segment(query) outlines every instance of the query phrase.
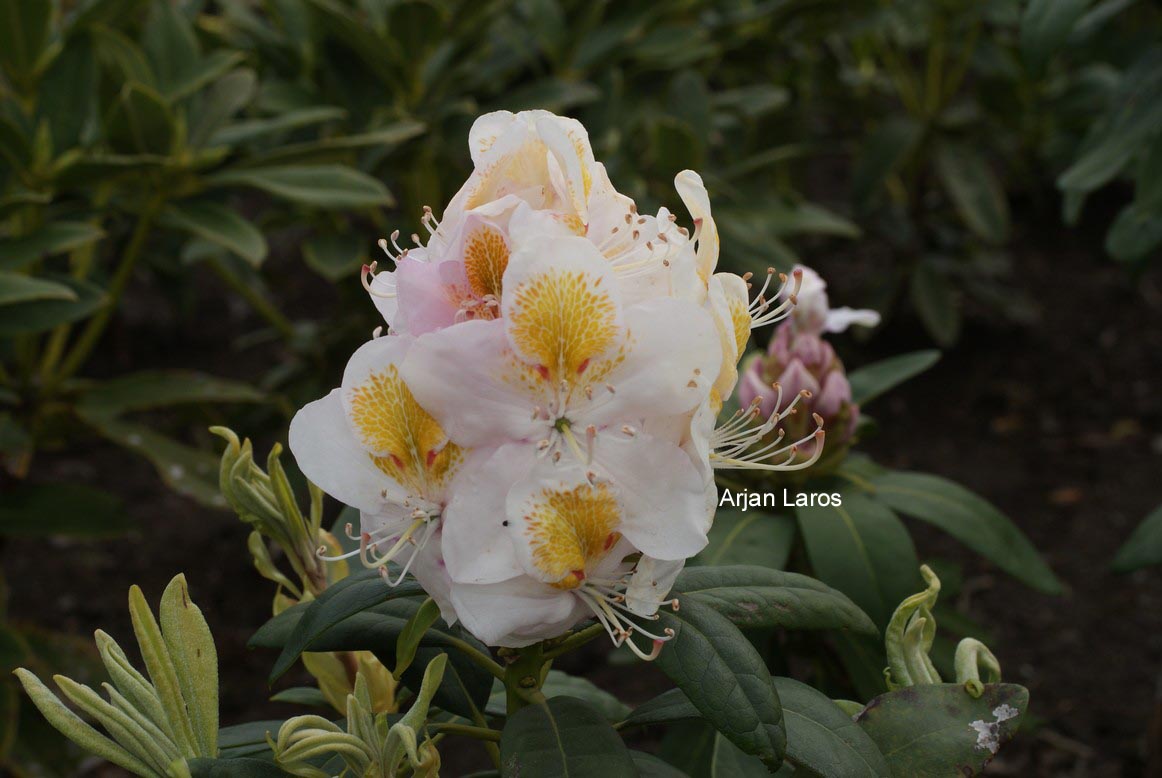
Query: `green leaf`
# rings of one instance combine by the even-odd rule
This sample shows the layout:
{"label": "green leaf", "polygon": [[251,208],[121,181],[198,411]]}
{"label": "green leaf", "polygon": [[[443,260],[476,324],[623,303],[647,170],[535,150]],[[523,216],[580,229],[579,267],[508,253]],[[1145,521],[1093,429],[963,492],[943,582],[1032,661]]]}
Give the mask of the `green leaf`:
{"label": "green leaf", "polygon": [[218,738],[221,757],[231,759],[271,754],[266,738],[268,734],[276,735],[284,722],[277,719],[251,722],[220,728]]}
{"label": "green leaf", "polygon": [[162,97],[151,88],[135,82],[125,84],[105,119],[105,132],[111,146],[116,152],[167,155],[173,150],[176,133],[176,125],[168,105]]}
{"label": "green leaf", "polygon": [[768,778],[771,772],[758,758],[746,754],[719,733],[714,743],[709,774],[710,778]]}
{"label": "green leaf", "polygon": [[199,101],[199,110],[191,117],[190,142],[192,146],[199,147],[206,145],[212,134],[238,112],[250,104],[257,91],[257,77],[253,69],[243,68],[229,73],[215,83]]}
{"label": "green leaf", "polygon": [[94,285],[72,279],[66,276],[46,275],[45,277],[72,289],[77,299],[72,301],[60,300],[39,300],[0,307],[0,337],[48,330],[58,325],[82,319],[94,313],[106,304],[107,300],[102,290]]}
{"label": "green leaf", "polygon": [[0,239],[0,270],[19,270],[41,258],[67,252],[93,243],[104,237],[104,232],[99,228],[86,222],[54,221],[28,235],[20,238],[8,238]]}
{"label": "green leaf", "polygon": [[295,687],[278,692],[269,699],[274,702],[330,709],[330,704],[321,690],[315,687]]}
{"label": "green leaf", "polygon": [[1040,75],[1049,59],[1067,40],[1074,26],[1090,4],[1090,0],[1030,0],[1021,18],[1020,35],[1020,51],[1026,67],[1035,76]]}
{"label": "green leaf", "polygon": [[5,491],[3,500],[0,504],[0,536],[26,536],[65,535],[79,537],[103,537],[120,535],[132,528],[123,503],[111,493],[73,483],[37,484],[22,483]]}
{"label": "green leaf", "polygon": [[429,597],[406,622],[397,639],[395,658],[396,662],[393,672],[394,677],[398,680],[413,661],[419,644],[427,630],[436,622],[440,615],[439,605]]}
{"label": "green leaf", "polygon": [[[441,655],[447,656],[448,663],[432,704],[448,712],[470,719],[476,710],[483,710],[489,697],[494,679],[492,675],[459,651],[446,652],[444,648],[422,647],[417,650],[415,660],[405,672],[402,679],[405,687],[413,689],[420,688],[424,671],[429,663]],[[488,649],[473,638],[467,637],[468,641],[487,654]]]}
{"label": "green leaf", "polygon": [[82,413],[114,415],[190,403],[260,402],[266,399],[262,393],[246,384],[185,370],[163,370],[132,373],[85,387],[79,396]]}
{"label": "green leaf", "polygon": [[342,161],[351,155],[352,151],[373,146],[378,153],[382,153],[423,134],[426,128],[423,123],[411,120],[404,120],[386,127],[352,135],[339,135],[314,141],[290,144],[249,158],[246,162],[247,167],[294,164],[313,164]]}
{"label": "green leaf", "polygon": [[1010,229],[1010,219],[1007,199],[1003,189],[993,173],[987,160],[967,146],[946,143],[938,146],[936,152],[936,170],[943,186],[962,221],[973,233],[992,244],[1001,244],[1008,240]]}
{"label": "green leaf", "polygon": [[853,239],[861,236],[861,230],[856,224],[819,205],[808,202],[797,202],[789,203],[783,200],[771,200],[765,208],[769,226],[778,236],[813,235],[825,235]]}
{"label": "green leaf", "polygon": [[219,682],[217,653],[210,630],[201,611],[190,597],[185,576],[180,574],[173,579],[164,591],[159,610],[160,622],[165,641],[189,715],[199,753],[212,754],[218,753]]}
{"label": "green leaf", "polygon": [[701,714],[681,689],[671,689],[638,706],[621,723],[618,729],[633,726],[640,726],[701,718]]}
{"label": "green leaf", "polygon": [[659,612],[660,618],[649,626],[651,630],[674,629],[675,637],[664,645],[656,663],[687,696],[702,715],[743,751],[757,756],[772,769],[780,765],[786,742],[780,705],[764,661],[732,622],[696,598],[688,598],[676,613],[666,608]]}
{"label": "green leaf", "polygon": [[1122,208],[1106,236],[1104,248],[1109,255],[1119,261],[1130,263],[1145,259],[1162,241],[1162,210],[1152,210],[1142,207],[1137,201]]}
{"label": "green leaf", "polygon": [[206,177],[207,184],[214,187],[233,186],[250,186],[291,201],[321,208],[347,209],[391,205],[394,201],[385,186],[374,178],[354,169],[336,165],[294,166],[245,169],[225,171]]}
{"label": "green leaf", "polygon": [[638,778],[687,778],[687,773],[683,772],[677,768],[672,766],[661,759],[651,754],[631,749],[630,756],[637,770]]}
{"label": "green leaf", "polygon": [[1023,687],[1011,684],[986,684],[980,698],[973,698],[961,684],[933,684],[912,686],[878,696],[856,717],[856,721],[877,745],[887,761],[893,776],[950,775],[978,775],[1000,747],[1013,737],[1028,703],[1028,692]]}
{"label": "green leaf", "polygon": [[147,20],[142,33],[142,44],[152,63],[161,91],[170,94],[175,84],[180,82],[188,71],[197,66],[201,58],[201,51],[192,25],[183,12],[181,5],[170,2],[152,2]]}
{"label": "green leaf", "polygon": [[197,758],[188,760],[191,778],[284,778],[287,774],[277,765],[270,761],[252,758]]}
{"label": "green leaf", "polygon": [[813,572],[821,580],[846,594],[882,629],[899,602],[917,589],[919,564],[911,538],[901,521],[885,506],[851,490],[841,491],[842,505],[799,507],[796,512]]}
{"label": "green leaf", "polygon": [[319,106],[287,112],[274,117],[247,120],[228,125],[211,134],[207,145],[216,146],[234,146],[257,140],[270,135],[284,132],[306,126],[344,118],[347,112],[338,107]]}
{"label": "green leaf", "polygon": [[553,778],[592,776],[599,775],[610,778],[637,776],[638,772],[628,751],[618,735],[598,711],[579,699],[567,697],[555,697],[542,704],[530,705],[516,712],[507,722],[501,736],[501,775],[510,778]]}
{"label": "green leaf", "polygon": [[388,585],[380,576],[377,570],[364,570],[353,574],[326,589],[318,598],[311,602],[292,632],[270,675],[271,683],[282,676],[297,660],[301,653],[309,647],[314,639],[335,625],[356,614],[394,599],[416,595],[423,591],[416,582],[406,582],[394,587]]}
{"label": "green leaf", "polygon": [[265,238],[255,226],[232,209],[219,203],[202,201],[198,202],[183,202],[171,204],[162,215],[161,222],[163,226],[184,231],[232,251],[253,266],[258,267],[266,257],[268,248]]}
{"label": "green leaf", "polygon": [[928,349],[897,356],[882,360],[849,372],[848,377],[852,393],[852,402],[863,405],[917,375],[931,368],[941,357],[940,350]]}
{"label": "green leaf", "polygon": [[0,66],[17,81],[29,79],[33,74],[47,45],[53,12],[53,4],[42,0],[4,0],[0,5]]}
{"label": "green leaf", "polygon": [[[612,695],[589,680],[557,670],[550,670],[540,690],[547,698],[560,697],[571,697],[580,699],[591,705],[602,714],[605,719],[612,723],[624,720],[631,714],[629,707]],[[491,715],[502,716],[506,714],[507,701],[505,687],[499,681],[493,685],[485,711]]]}
{"label": "green leaf", "polygon": [[913,306],[929,334],[942,346],[951,346],[958,338],[962,321],[960,302],[947,278],[937,270],[933,263],[922,260],[913,270],[910,281],[910,296]]}
{"label": "green leaf", "polygon": [[853,176],[853,196],[857,204],[866,205],[881,188],[886,180],[902,166],[918,143],[922,135],[922,126],[909,118],[898,117],[886,120],[868,134],[856,160]]}
{"label": "green leaf", "polygon": [[207,452],[193,448],[155,431],[146,425],[121,420],[104,413],[86,412],[78,405],[81,418],[103,436],[114,442],[146,457],[169,488],[208,507],[224,509],[228,506],[219,491],[218,476],[220,458]]}
{"label": "green leaf", "polygon": [[1113,562],[1113,569],[1118,572],[1128,572],[1145,566],[1162,564],[1162,506],[1159,506],[1145,518],[1119,550]]}
{"label": "green leaf", "polygon": [[753,508],[743,511],[732,508],[718,509],[708,537],[708,545],[689,564],[696,565],[748,564],[780,569],[786,565],[795,538],[795,526],[793,520],[783,515],[772,514]]}
{"label": "green leaf", "polygon": [[367,242],[356,235],[324,235],[309,239],[303,246],[303,258],[309,267],[328,281],[335,283],[355,275],[368,260]]}
{"label": "green leaf", "polygon": [[824,776],[842,776],[846,778],[890,776],[891,772],[875,743],[853,722],[851,717],[832,702],[827,696],[807,685],[789,678],[775,677],[774,682],[783,706],[787,735],[787,760],[813,774]]}
{"label": "green leaf", "polygon": [[890,472],[872,480],[875,500],[904,514],[930,523],[942,529],[1019,580],[1040,591],[1054,594],[1062,592],[1061,584],[1025,535],[1006,517],[987,501],[955,483],[933,475],[903,472]]}
{"label": "green leaf", "polygon": [[848,597],[823,583],[808,576],[754,566],[737,565],[733,566],[691,567],[684,570],[674,584],[683,608],[691,597],[709,606],[741,628],[832,629],[847,629],[871,635],[878,633],[875,625]]}
{"label": "green leaf", "polygon": [[71,288],[62,284],[28,276],[22,274],[0,271],[0,306],[16,304],[41,300],[54,300],[77,301],[77,295]]}

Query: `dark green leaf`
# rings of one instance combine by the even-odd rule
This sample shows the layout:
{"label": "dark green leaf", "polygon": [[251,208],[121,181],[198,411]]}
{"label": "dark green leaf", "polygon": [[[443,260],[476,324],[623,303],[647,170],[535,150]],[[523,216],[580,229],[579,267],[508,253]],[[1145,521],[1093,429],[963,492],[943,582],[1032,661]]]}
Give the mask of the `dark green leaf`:
{"label": "dark green leaf", "polygon": [[755,566],[733,566],[689,567],[680,574],[674,586],[683,608],[691,597],[709,606],[741,628],[834,629],[848,629],[867,634],[877,634],[876,626],[848,597],[823,583],[808,576]]}
{"label": "dark green leaf", "polygon": [[633,726],[640,726],[701,718],[701,714],[681,689],[671,689],[638,706],[621,722],[621,728]]}
{"label": "dark green leaf", "polygon": [[373,146],[380,154],[424,133],[425,125],[418,121],[405,120],[380,129],[353,135],[340,135],[315,141],[289,144],[248,159],[247,167],[294,164],[312,164],[342,161],[351,155],[352,151]]}
{"label": "dark green leaf", "polygon": [[331,586],[309,605],[298,622],[275,664],[270,677],[271,683],[282,676],[297,660],[301,653],[311,645],[313,640],[335,625],[356,614],[391,600],[415,595],[423,592],[417,583],[408,581],[394,587],[388,585],[380,576],[377,570],[361,570]]}
{"label": "dark green leaf", "polygon": [[943,186],[962,221],[976,235],[993,244],[1001,244],[1008,240],[1010,225],[1009,209],[1005,192],[993,173],[987,160],[968,147],[962,145],[942,144],[936,150],[936,170]]}
{"label": "dark green leaf", "polygon": [[368,242],[355,235],[324,235],[309,239],[303,246],[303,257],[307,265],[317,273],[332,283],[354,276],[368,260]]}
{"label": "dark green leaf", "polygon": [[940,350],[928,349],[897,356],[882,360],[849,372],[848,377],[852,392],[852,402],[862,405],[878,397],[884,393],[932,367],[941,358]]}
{"label": "dark green leaf", "polygon": [[214,759],[206,758],[195,758],[188,760],[190,774],[195,778],[285,778],[286,774],[282,769],[272,762],[253,758],[235,758],[231,759],[223,758]]}
{"label": "dark green leaf", "polygon": [[233,758],[271,754],[266,739],[267,734],[276,735],[284,722],[278,719],[252,722],[220,728],[218,741],[221,758]]}
{"label": "dark green leaf", "polygon": [[257,78],[253,70],[243,68],[229,73],[213,85],[199,102],[199,110],[191,117],[190,142],[192,146],[199,147],[205,145],[213,133],[219,129],[222,124],[248,105],[256,94]]}
{"label": "dark green leaf", "polygon": [[663,607],[659,620],[650,625],[651,630],[673,629],[676,636],[665,644],[656,663],[687,696],[703,716],[744,751],[760,757],[771,769],[780,765],[786,742],[780,705],[765,664],[752,645],[728,619],[695,598],[689,598],[676,613]]}
{"label": "dark green leaf", "polygon": [[82,222],[57,221],[48,224],[25,237],[0,239],[0,270],[18,270],[40,258],[66,252],[88,245],[104,237],[104,232],[94,225]]}
{"label": "dark green leaf", "polygon": [[212,186],[249,186],[265,191],[275,196],[307,205],[324,208],[345,209],[389,205],[393,203],[391,195],[383,184],[358,170],[336,165],[294,166],[244,169],[221,172],[208,177],[206,182]]}
{"label": "dark green leaf", "polygon": [[106,304],[107,298],[101,289],[93,285],[63,276],[50,275],[44,277],[72,289],[76,296],[76,300],[42,300],[0,307],[0,337],[47,330],[61,324],[72,322],[86,317],[94,313]]}
{"label": "dark green leaf", "polygon": [[1040,591],[1053,594],[1062,592],[1061,584],[1025,535],[990,503],[959,485],[937,476],[917,473],[890,472],[873,480],[875,500],[902,513],[935,525],[992,561],[1019,580]]}
{"label": "dark green leaf", "polygon": [[53,4],[44,0],[4,0],[0,5],[0,66],[18,81],[31,77],[47,44],[53,9]]}
{"label": "dark green leaf", "polygon": [[[547,697],[574,697],[582,700],[591,705],[612,723],[624,720],[630,713],[629,707],[608,692],[602,689],[588,679],[571,675],[558,670],[550,670],[541,688],[542,693]],[[505,716],[507,702],[505,688],[498,682],[493,687],[486,709],[487,714]]]}
{"label": "dark green leaf", "polygon": [[1151,253],[1162,241],[1162,209],[1152,210],[1142,207],[1137,201],[1122,208],[1106,236],[1104,249],[1115,259],[1127,263],[1139,261]]}
{"label": "dark green leaf", "polygon": [[557,778],[592,776],[615,778],[637,776],[638,772],[628,751],[618,735],[597,711],[579,699],[567,697],[555,697],[543,704],[529,705],[509,718],[501,737],[501,775],[510,778]]}
{"label": "dark green leaf", "polygon": [[0,306],[5,306],[41,300],[57,300],[74,301],[78,299],[72,288],[63,284],[15,273],[0,271]]}
{"label": "dark green leaf", "polygon": [[228,249],[256,267],[260,265],[267,255],[268,248],[264,236],[253,224],[242,217],[233,209],[218,203],[202,201],[198,202],[182,202],[171,204],[163,213],[161,222],[164,226],[184,231]]}
{"label": "dark green leaf", "polygon": [[81,394],[81,405],[84,412],[117,415],[127,412],[145,410],[187,403],[260,402],[265,398],[262,393],[248,385],[192,371],[172,370],[168,371],[145,371],[124,375],[118,378],[90,385]]}
{"label": "dark green leaf", "polygon": [[294,687],[278,692],[270,698],[272,702],[276,702],[315,707],[330,709],[330,705],[322,691],[315,687]]}
{"label": "dark green leaf", "polygon": [[948,346],[954,343],[958,338],[962,320],[960,302],[947,278],[937,270],[931,262],[921,261],[913,270],[910,283],[910,296],[913,306],[928,332],[940,345]]}
{"label": "dark green leaf", "polygon": [[283,132],[301,127],[343,118],[347,115],[343,109],[325,106],[318,106],[288,112],[275,117],[249,120],[225,126],[211,135],[207,145],[232,146],[250,142],[269,135]]}
{"label": "dark green leaf", "polygon": [[124,86],[105,120],[105,131],[111,146],[116,152],[162,155],[168,155],[173,149],[176,133],[176,126],[169,107],[162,97],[151,88],[131,81]]}
{"label": "dark green leaf", "polygon": [[150,12],[142,33],[143,48],[150,58],[162,92],[169,94],[190,70],[196,67],[201,58],[200,48],[191,23],[184,13],[181,5],[170,2],[153,2],[150,6]]}
{"label": "dark green leaf", "polygon": [[1076,23],[1090,4],[1090,0],[1030,0],[1022,15],[1020,33],[1020,50],[1026,67],[1035,75],[1040,75],[1049,59],[1065,42]]}
{"label": "dark green leaf", "polygon": [[637,770],[639,778],[687,778],[687,773],[683,772],[677,768],[672,766],[661,759],[651,754],[631,749],[630,756]]}
{"label": "dark green leaf", "polygon": [[731,508],[718,509],[709,534],[709,543],[690,563],[697,565],[748,564],[780,569],[785,566],[795,537],[795,522],[787,516],[767,513],[759,509],[750,509],[743,511]]}
{"label": "dark green leaf", "polygon": [[[433,699],[433,705],[451,713],[471,719],[476,711],[482,711],[486,706],[494,680],[493,676],[459,651],[446,651],[441,648],[422,647],[417,650],[414,662],[404,673],[402,679],[406,688],[419,689],[422,681],[423,671],[434,658],[442,653],[447,653],[448,664],[441,682]],[[489,650],[470,636],[461,636],[486,654]],[[382,661],[390,661],[390,656],[377,654]]]}
{"label": "dark green leaf", "polygon": [[1126,572],[1150,565],[1162,564],[1162,505],[1150,513],[1134,531],[1117,553],[1113,565],[1115,571]]}
{"label": "dark green leaf", "polygon": [[852,720],[850,716],[834,704],[827,696],[805,684],[789,678],[775,677],[774,682],[782,703],[787,731],[787,760],[815,775],[854,778],[858,776],[891,776],[888,766],[876,745]]}
{"label": "dark green leaf", "polygon": [[903,117],[886,120],[869,134],[858,155],[853,176],[853,197],[858,204],[866,205],[879,190],[887,179],[903,164],[921,138],[923,128],[913,120]]}
{"label": "dark green leaf", "polygon": [[570,108],[594,102],[601,98],[601,91],[591,84],[583,82],[571,82],[550,78],[545,78],[514,90],[503,99],[498,107],[513,111],[536,108],[558,112],[563,112]]}
{"label": "dark green leaf", "polygon": [[5,491],[0,508],[0,536],[18,536],[66,535],[80,537],[101,537],[120,535],[132,527],[122,501],[110,493],[77,484],[60,483],[52,484],[30,484],[24,483]]}
{"label": "dark green leaf", "polygon": [[911,538],[901,521],[885,506],[851,490],[841,492],[843,504],[826,507],[800,507],[796,509],[799,524],[813,572],[821,580],[845,593],[882,629],[901,600],[916,591],[920,584],[918,573],[919,564]]}
{"label": "dark green leaf", "polygon": [[998,748],[1013,737],[1028,703],[1028,692],[1023,687],[1011,684],[987,684],[981,697],[975,699],[959,684],[934,684],[913,686],[884,694],[872,700],[856,718],[858,724],[877,745],[889,764],[893,776],[954,775],[978,775],[995,754]]}

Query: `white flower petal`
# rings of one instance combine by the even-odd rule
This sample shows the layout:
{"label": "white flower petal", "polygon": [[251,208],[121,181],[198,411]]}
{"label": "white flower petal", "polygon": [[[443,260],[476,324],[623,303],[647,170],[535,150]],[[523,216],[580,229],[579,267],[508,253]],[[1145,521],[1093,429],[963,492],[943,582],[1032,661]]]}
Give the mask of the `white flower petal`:
{"label": "white flower petal", "polygon": [[580,600],[570,593],[522,576],[494,584],[453,584],[451,594],[452,602],[462,623],[470,632],[487,645],[518,648],[558,636],[586,616],[588,610]]}
{"label": "white flower petal", "polygon": [[636,615],[647,617],[656,613],[662,601],[666,599],[677,577],[684,567],[686,560],[664,561],[643,555],[635,568],[626,591],[626,607]]}

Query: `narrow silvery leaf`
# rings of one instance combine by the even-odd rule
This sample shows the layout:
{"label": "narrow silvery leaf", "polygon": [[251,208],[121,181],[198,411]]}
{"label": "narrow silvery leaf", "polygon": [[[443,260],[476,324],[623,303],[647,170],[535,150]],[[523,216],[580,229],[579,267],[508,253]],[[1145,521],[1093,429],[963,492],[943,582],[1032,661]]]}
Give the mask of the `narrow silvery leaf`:
{"label": "narrow silvery leaf", "polygon": [[127,750],[93,728],[65,706],[37,677],[27,670],[20,668],[15,673],[35,706],[52,726],[86,751],[121,767],[137,775],[150,777],[158,775],[155,771]]}
{"label": "narrow silvery leaf", "polygon": [[95,637],[99,652],[108,673],[118,691],[131,701],[135,707],[160,725],[167,725],[162,727],[172,740],[172,732],[168,732],[168,726],[162,705],[153,686],[129,662],[124,652],[112,637],[101,630],[97,630]]}
{"label": "narrow silvery leaf", "polygon": [[171,655],[179,684],[188,709],[200,756],[217,756],[219,682],[216,650],[210,630],[200,610],[190,598],[187,583],[183,574],[179,574],[170,583],[163,594],[160,609],[161,622],[165,641]]}
{"label": "narrow silvery leaf", "polygon": [[153,772],[164,774],[164,768],[169,760],[164,751],[154,743],[149,734],[142,729],[132,717],[103,699],[93,690],[66,677],[58,675],[53,678],[64,695],[84,712],[101,724],[118,742],[131,749],[131,752],[145,760],[154,768]]}
{"label": "narrow silvery leaf", "polygon": [[157,690],[177,744],[185,755],[196,756],[195,738],[180,685],[174,667],[173,660],[167,647],[158,624],[139,587],[135,585],[130,589],[129,606],[134,631],[151,680]]}
{"label": "narrow silvery leaf", "polygon": [[180,753],[170,737],[152,720],[108,683],[101,684],[108,696],[110,704],[128,716],[134,723],[148,738],[148,742],[157,747],[150,749],[151,754],[164,755],[167,762],[180,758]]}

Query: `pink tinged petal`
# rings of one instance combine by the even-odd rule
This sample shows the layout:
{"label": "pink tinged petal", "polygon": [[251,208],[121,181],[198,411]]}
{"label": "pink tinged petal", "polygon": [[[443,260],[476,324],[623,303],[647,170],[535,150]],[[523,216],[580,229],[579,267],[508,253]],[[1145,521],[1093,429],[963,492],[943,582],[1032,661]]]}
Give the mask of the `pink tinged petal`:
{"label": "pink tinged petal", "polygon": [[853,325],[867,327],[875,327],[880,323],[881,317],[878,312],[868,309],[852,309],[847,306],[829,310],[825,318],[824,331],[836,333],[841,332]]}
{"label": "pink tinged petal", "polygon": [[719,241],[717,229],[711,213],[709,197],[701,177],[693,171],[686,170],[679,173],[675,180],[675,186],[684,204],[694,219],[698,236],[697,255],[698,273],[707,282],[716,268],[719,254]]}
{"label": "pink tinged petal", "polygon": [[642,556],[633,573],[626,591],[626,607],[639,616],[647,617],[656,613],[662,601],[667,597],[678,575],[685,565],[685,560],[667,561],[657,560],[647,556]]}
{"label": "pink tinged petal", "polygon": [[818,382],[799,359],[793,359],[780,376],[778,380],[784,391],[784,397],[791,398],[805,389],[815,396],[821,389]]}
{"label": "pink tinged petal", "polygon": [[774,388],[764,381],[764,368],[762,356],[756,355],[749,359],[738,386],[738,397],[741,408],[748,408],[755,398],[762,398],[759,406],[761,415],[764,419],[770,416],[775,410],[775,404],[777,392]]}
{"label": "pink tinged petal", "polygon": [[535,448],[528,444],[509,444],[496,450],[474,452],[465,464],[452,489],[453,496],[444,513],[444,557],[450,577],[460,583],[485,584],[506,580],[524,573],[505,522],[509,521],[506,511],[508,495],[513,485],[528,476],[535,463]]}
{"label": "pink tinged petal", "polygon": [[852,397],[850,384],[841,368],[830,372],[824,380],[822,389],[814,402],[814,410],[825,418],[831,418],[839,413],[843,403],[849,403]]}
{"label": "pink tinged petal", "polygon": [[671,560],[684,559],[698,553],[706,544],[709,521],[706,515],[704,480],[686,452],[680,448],[660,441],[640,432],[631,437],[616,433],[607,432],[597,435],[591,466],[599,480],[611,483],[624,512],[620,532],[639,550],[658,559]]}
{"label": "pink tinged petal", "polygon": [[434,263],[413,261],[405,259],[399,265],[395,274],[399,298],[399,309],[402,317],[406,320],[409,333],[417,335],[451,326],[455,322],[460,307],[459,300],[460,290],[455,284],[459,263],[451,261]]}
{"label": "pink tinged petal", "polygon": [[340,396],[342,390],[336,389],[325,397],[310,403],[298,411],[290,425],[289,446],[303,474],[327,493],[344,503],[373,514],[392,512],[392,506],[402,504],[409,497],[404,489],[375,466],[370,454],[358,441],[349,427]]}
{"label": "pink tinged petal", "polygon": [[453,584],[451,594],[452,603],[464,627],[487,645],[519,648],[559,635],[590,613],[580,599],[568,591],[557,589],[524,576],[492,584]]}
{"label": "pink tinged petal", "polygon": [[540,403],[520,381],[514,365],[517,361],[509,348],[504,331],[505,321],[467,321],[454,327],[420,336],[402,364],[401,374],[423,407],[437,419],[451,440],[464,447],[491,446],[503,440],[539,440],[547,434],[545,422],[532,419],[532,410]]}
{"label": "pink tinged petal", "polygon": [[369,293],[373,303],[387,325],[397,331],[404,331],[402,321],[398,321],[398,299],[396,279],[394,271],[379,271],[370,284]]}
{"label": "pink tinged petal", "polygon": [[690,302],[668,298],[661,298],[644,302],[626,309],[625,319],[628,336],[628,353],[623,363],[612,372],[606,381],[614,390],[598,389],[593,401],[577,409],[576,422],[584,424],[608,425],[651,416],[685,413],[697,407],[707,396],[721,364],[721,345],[713,319],[704,309]]}

